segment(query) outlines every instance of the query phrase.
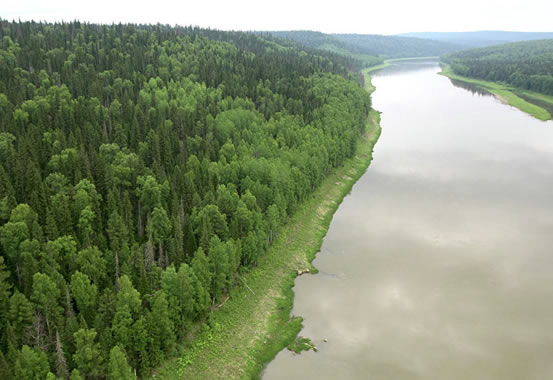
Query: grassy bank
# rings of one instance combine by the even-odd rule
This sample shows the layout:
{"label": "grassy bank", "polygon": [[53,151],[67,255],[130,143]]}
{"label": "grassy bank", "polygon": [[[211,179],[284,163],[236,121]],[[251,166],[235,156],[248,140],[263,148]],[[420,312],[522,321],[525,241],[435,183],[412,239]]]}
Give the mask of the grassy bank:
{"label": "grassy bank", "polygon": [[383,63],[378,65],[369,67],[363,70],[362,72],[363,72],[365,76],[369,73],[389,66],[392,64],[388,61],[384,61]]}
{"label": "grassy bank", "polygon": [[546,121],[551,119],[551,115],[547,109],[553,109],[553,96],[545,95],[521,89],[518,89],[511,86],[500,83],[492,82],[461,76],[454,73],[448,65],[445,64],[440,74],[452,79],[468,83],[497,96],[501,100],[512,106],[521,110],[540,120]]}
{"label": "grassy bank", "polygon": [[[168,362],[158,372],[155,378],[168,379],[245,379],[258,378],[266,364],[273,359],[281,349],[293,343],[302,327],[302,318],[290,316],[294,297],[292,289],[295,277],[302,271],[317,272],[311,263],[319,250],[333,215],[341,202],[368,167],[372,158],[372,150],[380,134],[379,113],[371,110],[366,133],[359,141],[356,155],[330,174],[315,193],[300,208],[281,231],[277,240],[259,261],[258,267],[242,275],[243,286],[233,289],[228,300],[213,316],[209,324],[202,327],[189,347],[182,348],[179,358]],[[367,89],[371,88],[369,79]]]}
{"label": "grassy bank", "polygon": [[385,67],[390,66],[390,64],[386,63],[380,65],[368,68],[362,70],[362,74],[364,77],[365,90],[371,94],[374,92],[376,88],[372,83],[370,74],[371,72]]}

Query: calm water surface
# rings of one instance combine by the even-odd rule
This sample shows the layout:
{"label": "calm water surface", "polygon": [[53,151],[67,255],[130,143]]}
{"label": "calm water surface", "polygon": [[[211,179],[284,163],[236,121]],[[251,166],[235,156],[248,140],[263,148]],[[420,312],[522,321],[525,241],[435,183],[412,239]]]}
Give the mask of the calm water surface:
{"label": "calm water surface", "polygon": [[321,250],[314,262],[321,274],[300,276],[296,281],[294,314],[304,316],[304,328],[300,335],[310,337],[320,350],[296,355],[284,349],[267,368],[262,379],[514,379],[553,379],[553,123],[539,121],[489,96],[483,96],[455,86],[448,79],[437,74],[439,68],[436,62],[416,63],[401,63],[374,74],[373,83],[378,87],[373,96],[374,107],[382,112],[382,135],[375,148],[373,163],[335,214]]}

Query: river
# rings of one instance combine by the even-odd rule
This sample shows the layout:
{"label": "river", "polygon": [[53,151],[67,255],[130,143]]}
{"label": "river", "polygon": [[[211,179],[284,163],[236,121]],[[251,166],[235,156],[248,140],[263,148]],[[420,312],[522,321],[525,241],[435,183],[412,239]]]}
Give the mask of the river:
{"label": "river", "polygon": [[437,62],[411,61],[397,64],[374,73],[373,107],[382,112],[382,134],[375,148],[373,162],[337,210],[314,264],[321,272],[316,275],[305,275],[296,279],[293,314],[304,317],[304,328],[299,335],[311,338],[319,350],[296,354],[284,349],[265,370],[262,379],[514,379],[553,379],[553,123],[540,121],[491,97],[454,86],[450,80],[437,74],[440,70]]}

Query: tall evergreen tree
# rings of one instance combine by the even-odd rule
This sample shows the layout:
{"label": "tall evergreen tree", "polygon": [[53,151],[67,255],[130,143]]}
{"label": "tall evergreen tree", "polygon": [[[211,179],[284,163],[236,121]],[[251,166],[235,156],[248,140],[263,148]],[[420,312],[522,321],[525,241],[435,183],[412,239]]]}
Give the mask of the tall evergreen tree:
{"label": "tall evergreen tree", "polygon": [[119,346],[115,346],[110,350],[110,355],[108,367],[108,379],[126,380],[130,380],[135,379],[124,352]]}
{"label": "tall evergreen tree", "polygon": [[73,360],[75,363],[76,367],[85,378],[97,378],[104,374],[103,357],[100,344],[96,342],[96,331],[93,329],[80,329],[74,334],[76,350],[73,356]]}

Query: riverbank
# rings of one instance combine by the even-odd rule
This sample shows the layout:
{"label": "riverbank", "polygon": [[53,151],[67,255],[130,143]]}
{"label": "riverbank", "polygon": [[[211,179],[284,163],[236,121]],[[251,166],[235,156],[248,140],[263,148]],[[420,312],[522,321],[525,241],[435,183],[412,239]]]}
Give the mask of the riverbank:
{"label": "riverbank", "polygon": [[[302,327],[301,317],[290,316],[293,304],[294,295],[292,290],[296,276],[304,271],[317,272],[311,263],[320,247],[334,213],[355,182],[361,177],[371,162],[373,148],[380,135],[380,113],[371,110],[366,133],[358,142],[357,153],[329,175],[308,201],[304,203],[281,231],[277,240],[259,261],[257,267],[240,277],[244,285],[232,290],[229,298],[219,310],[212,315],[209,328],[206,324],[196,336],[191,346],[182,349],[178,358],[170,361],[158,371],[155,378],[168,379],[209,379],[258,378],[266,364],[272,360],[279,351],[293,342]],[[375,91],[369,79],[366,83],[367,92]]]}
{"label": "riverbank", "polygon": [[514,87],[499,83],[486,81],[462,76],[455,74],[451,69],[449,65],[445,64],[442,68],[440,74],[449,78],[470,84],[496,96],[502,101],[525,112],[538,119],[544,121],[551,120],[553,111],[553,96],[541,94],[526,90],[514,88]]}
{"label": "riverbank", "polygon": [[429,56],[427,57],[418,57],[398,58],[385,60],[383,63],[378,65],[369,67],[362,70],[363,75],[365,80],[365,88],[371,95],[373,91],[374,93],[375,88],[372,84],[370,78],[370,73],[387,67],[392,65],[391,64],[395,62],[410,61],[424,60],[435,59],[440,59],[436,56]]}
{"label": "riverbank", "polygon": [[371,94],[375,91],[376,87],[372,84],[370,73],[376,70],[378,70],[387,67],[391,65],[388,61],[383,62],[385,63],[379,65],[367,68],[362,70],[361,72],[364,78],[365,90]]}

